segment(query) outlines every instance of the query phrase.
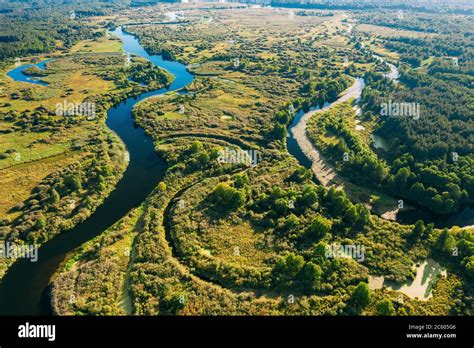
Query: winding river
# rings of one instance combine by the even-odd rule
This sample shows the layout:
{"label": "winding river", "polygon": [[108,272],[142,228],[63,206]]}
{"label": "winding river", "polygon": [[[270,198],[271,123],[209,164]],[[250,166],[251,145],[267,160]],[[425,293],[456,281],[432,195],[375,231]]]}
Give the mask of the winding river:
{"label": "winding river", "polygon": [[[110,109],[107,114],[106,125],[120,137],[125,144],[130,156],[130,162],[122,178],[113,191],[89,218],[72,229],[55,237],[41,246],[38,251],[38,262],[31,262],[27,259],[20,259],[14,263],[5,276],[0,286],[0,315],[34,315],[51,314],[48,292],[48,286],[50,278],[70,252],[101,233],[127,214],[132,209],[144,201],[164,175],[167,167],[165,162],[156,154],[151,138],[146,135],[143,130],[134,124],[131,112],[134,105],[146,98],[181,89],[193,81],[193,75],[189,73],[184,64],[164,60],[160,55],[149,55],[134,36],[125,32],[120,27],[111,33],[121,39],[123,43],[123,50],[128,53],[140,56],[165,69],[175,77],[174,81],[169,87],[145,93],[133,98],[129,98]],[[28,79],[21,72],[32,65],[15,68],[8,75],[18,81],[37,83]]]}
{"label": "winding river", "polygon": [[17,67],[6,74],[14,80],[20,82],[26,82],[36,84],[43,86],[47,86],[47,83],[43,81],[38,77],[29,76],[29,75],[23,73],[23,70],[24,71],[29,68],[35,66],[39,69],[41,70],[45,70],[46,68],[46,63],[47,63],[53,60],[51,59],[47,59],[37,64],[33,64],[23,65]]}
{"label": "winding river", "polygon": [[[305,113],[301,111],[296,114],[288,129],[287,146],[289,152],[298,160],[300,164],[312,170],[319,182],[325,186],[337,185],[345,181],[325,159],[309,138],[306,131],[308,120],[316,113],[326,111],[335,105],[353,98],[357,101],[360,99],[365,84],[363,79],[357,77],[351,87],[342,92],[339,98],[332,103],[326,103],[322,109],[318,107],[314,107]],[[426,224],[432,222],[436,227],[441,228],[456,226],[464,227],[469,226],[474,226],[474,204],[465,204],[458,213],[448,214],[436,214],[418,205],[415,209],[397,211],[396,216],[396,221],[405,224],[413,224],[422,219]],[[375,59],[387,64],[389,71],[383,75],[392,80],[396,81],[399,76],[399,72],[396,66],[387,62],[381,56],[373,55]],[[384,139],[373,136],[374,147],[382,147]]]}
{"label": "winding river", "polygon": [[345,90],[337,100],[332,103],[326,103],[323,108],[315,107],[305,113],[301,111],[296,114],[288,129],[287,146],[288,150],[293,156],[299,160],[300,164],[312,169],[320,183],[325,186],[332,184],[337,177],[336,171],[324,159],[321,154],[309,138],[306,131],[308,121],[315,113],[327,111],[334,106],[354,98],[355,100],[359,99],[365,84],[363,79],[359,78],[355,80],[352,86]]}

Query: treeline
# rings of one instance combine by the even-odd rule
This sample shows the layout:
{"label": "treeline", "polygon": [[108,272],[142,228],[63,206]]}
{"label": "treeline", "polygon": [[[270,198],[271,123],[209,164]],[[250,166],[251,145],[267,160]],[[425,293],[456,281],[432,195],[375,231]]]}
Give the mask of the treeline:
{"label": "treeline", "polygon": [[[69,48],[77,42],[81,40],[93,38],[93,31],[89,24],[75,20],[71,20],[66,13],[44,11],[34,14],[16,14],[0,15],[0,60],[4,60],[10,58],[19,58],[40,53],[46,53],[58,49],[65,49]],[[57,45],[58,41],[63,42],[62,46]]]}
{"label": "treeline", "polygon": [[[129,1],[69,1],[59,0],[55,1],[13,2],[5,4],[0,4],[0,60],[27,56],[42,53],[46,53],[56,50],[66,50],[81,40],[94,38],[94,29],[90,22],[85,19],[89,17],[106,15],[125,7]],[[1,11],[2,7],[6,11]]]}
{"label": "treeline", "polygon": [[[474,10],[471,5],[463,4],[458,4],[458,6],[447,9],[444,3],[413,3],[413,1],[409,1],[393,3],[382,0],[373,1],[369,2],[365,1],[333,1],[335,2],[326,1],[319,3],[308,3],[302,0],[271,0],[271,5],[275,7],[303,8],[308,9],[348,10],[366,11],[376,9],[379,13],[381,8],[388,11],[406,10],[411,12],[443,14],[448,11],[452,14],[472,14]],[[390,12],[388,14],[390,17]]]}
{"label": "treeline", "polygon": [[[429,32],[437,34],[424,37],[384,37],[382,42],[386,48],[400,54],[402,60],[416,67],[423,63],[423,69],[414,70],[402,65],[400,79],[402,83],[397,87],[372,74],[366,76],[367,86],[363,94],[361,103],[366,117],[378,119],[379,125],[374,132],[388,140],[391,146],[386,156],[391,163],[391,175],[386,182],[392,192],[400,192],[402,196],[409,197],[437,212],[452,212],[457,210],[461,203],[474,200],[472,185],[473,181],[474,120],[472,90],[472,82],[474,78],[474,31],[468,19],[460,16],[407,14],[390,17],[377,13],[359,16],[362,23],[386,26],[398,29],[405,29]],[[381,104],[390,101],[419,103],[421,110],[420,119],[416,120],[410,117],[379,117]]]}
{"label": "treeline", "polygon": [[[448,60],[452,63],[453,70],[457,73],[466,73],[472,75],[473,69],[474,47],[474,31],[470,22],[471,19],[458,16],[454,17],[447,15],[426,15],[407,13],[403,13],[390,16],[386,13],[372,13],[369,15],[364,14],[359,16],[360,22],[366,24],[378,25],[400,30],[413,30],[426,33],[426,36],[413,37],[406,35],[383,37],[382,42],[388,50],[394,51],[400,54],[401,61],[405,62],[415,67],[419,67],[424,60],[434,57],[441,58]],[[456,64],[450,59],[455,58]]]}
{"label": "treeline", "polygon": [[360,22],[363,23],[389,27],[390,28],[415,31],[429,33],[450,34],[462,32],[468,32],[472,33],[473,29],[469,27],[470,20],[468,17],[456,16],[451,16],[455,12],[448,14],[425,14],[418,12],[404,12],[406,11],[394,12],[382,11],[378,10],[377,12],[363,13],[359,16]]}
{"label": "treeline", "polygon": [[[380,113],[380,104],[390,98],[396,99],[397,94],[392,83],[378,74],[370,73],[366,77],[367,86],[362,95],[361,102],[365,117],[378,119],[380,124],[375,133],[388,140],[391,148],[384,151],[385,160],[378,157],[352,127],[347,121],[353,114],[352,106],[348,103],[339,105],[334,109],[311,119],[308,123],[308,134],[313,141],[344,176],[356,183],[372,187],[375,186],[396,196],[403,197],[427,207],[435,212],[444,213],[455,212],[463,202],[471,202],[474,197],[474,178],[472,170],[474,163],[472,153],[461,152],[463,144],[473,145],[464,139],[456,141],[453,136],[453,146],[458,146],[460,153],[439,153],[440,147],[435,143],[430,143],[430,137],[426,136],[423,151],[410,147],[410,139],[405,139],[404,135],[411,134],[420,135],[421,131],[405,131],[398,125],[403,122],[394,117],[383,118],[376,115]],[[459,130],[457,136],[463,137],[464,128]],[[412,126],[418,121],[412,120],[405,123]],[[439,131],[439,123],[433,126],[434,131]],[[394,123],[398,127],[389,127]],[[466,139],[473,139],[470,134]],[[392,91],[393,95],[386,93]]]}
{"label": "treeline", "polygon": [[431,57],[447,57],[453,67],[456,67],[453,62],[449,57],[455,57],[461,65],[472,59],[473,39],[468,37],[455,36],[448,41],[444,38],[438,38],[436,37],[428,39],[424,38],[409,38],[405,37],[391,38],[385,45],[389,50],[397,52],[401,54],[401,60],[415,67],[419,67],[423,61]]}
{"label": "treeline", "polygon": [[[409,88],[399,88],[395,90],[388,85],[379,83],[382,77],[376,77],[372,73],[367,75],[367,88],[362,97],[362,106],[372,115],[380,115],[382,104],[390,101],[402,103],[420,103],[420,120],[413,117],[386,117],[380,119],[381,125],[377,130],[377,134],[388,137],[396,136],[398,148],[393,150],[400,155],[408,150],[416,159],[421,160],[449,157],[455,152],[460,155],[468,155],[473,153],[474,147],[474,119],[471,107],[472,97],[469,89],[454,81],[446,82],[435,78],[431,76],[407,69],[402,69],[400,80]],[[384,92],[381,88],[387,88]]]}
{"label": "treeline", "polygon": [[[474,121],[472,113],[470,91],[459,83],[441,81],[434,77],[407,69],[402,69],[400,79],[408,88],[400,87],[396,88],[382,77],[370,72],[366,77],[367,86],[362,96],[361,104],[366,116],[377,118],[379,125],[374,132],[388,140],[391,146],[386,156],[391,163],[389,175],[383,180],[378,182],[392,192],[418,202],[436,212],[447,213],[456,211],[462,203],[474,201],[474,176],[472,170],[474,163]],[[409,117],[380,117],[381,104],[390,100],[401,102],[415,102],[421,104],[421,113],[419,121]]]}
{"label": "treeline", "polygon": [[324,238],[331,229],[333,235],[347,236],[360,231],[371,224],[370,213],[367,208],[359,204],[352,204],[343,191],[337,190],[333,187],[327,190],[320,186],[309,185],[307,181],[311,174],[300,168],[289,179],[301,183],[299,177],[302,173],[307,184],[298,191],[293,188],[286,190],[276,186],[268,192],[260,193],[251,198],[249,209],[258,214],[255,224],[268,228],[274,228],[276,232],[291,240],[306,240],[312,242],[316,242]]}
{"label": "treeline", "polygon": [[330,17],[334,16],[334,13],[330,12],[325,12],[327,13],[322,12],[306,11],[297,11],[295,14],[299,16],[306,16],[325,17]]}

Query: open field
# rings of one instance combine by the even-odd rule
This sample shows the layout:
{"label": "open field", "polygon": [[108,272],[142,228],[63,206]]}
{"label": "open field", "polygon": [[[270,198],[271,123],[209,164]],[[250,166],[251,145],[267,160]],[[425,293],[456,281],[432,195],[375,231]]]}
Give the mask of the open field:
{"label": "open field", "polygon": [[362,24],[357,27],[361,32],[365,32],[373,36],[382,38],[387,37],[397,37],[418,38],[422,37],[424,38],[428,37],[429,38],[437,37],[437,33],[428,33],[410,30],[401,30],[379,25]]}
{"label": "open field", "polygon": [[12,219],[17,216],[20,212],[14,212],[10,214],[10,210],[17,204],[27,199],[35,187],[50,174],[59,170],[79,160],[82,156],[72,153],[62,153],[58,155],[53,155],[46,159],[41,160],[14,166],[1,170],[1,174],[0,184],[2,187],[2,192],[6,192],[2,196],[0,202],[0,215],[5,218]]}

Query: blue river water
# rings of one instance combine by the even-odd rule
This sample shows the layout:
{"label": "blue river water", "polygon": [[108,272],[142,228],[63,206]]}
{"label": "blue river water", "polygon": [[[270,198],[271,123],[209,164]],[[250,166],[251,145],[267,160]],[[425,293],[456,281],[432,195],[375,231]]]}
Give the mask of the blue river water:
{"label": "blue river water", "polygon": [[19,66],[12,70],[7,73],[7,75],[16,81],[25,82],[45,86],[49,85],[47,83],[43,81],[38,77],[29,76],[23,73],[25,69],[35,66],[42,70],[46,70],[46,63],[47,63],[53,60],[52,59],[49,59],[42,61],[37,64],[31,64],[23,65]]}

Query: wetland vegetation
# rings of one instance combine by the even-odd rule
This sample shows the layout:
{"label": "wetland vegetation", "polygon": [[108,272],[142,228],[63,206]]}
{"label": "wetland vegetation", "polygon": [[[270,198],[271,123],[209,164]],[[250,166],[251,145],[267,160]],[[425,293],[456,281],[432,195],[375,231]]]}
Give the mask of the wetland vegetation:
{"label": "wetland vegetation", "polygon": [[[41,6],[21,31],[21,42],[11,23],[22,16],[19,8],[0,13],[0,47],[6,48],[0,57],[0,241],[48,247],[59,235],[64,240],[105,204],[135,161],[133,143],[110,126],[110,116],[133,119],[133,126],[144,131],[158,157],[167,162],[158,181],[145,193],[146,198],[80,245],[59,255],[60,265],[46,281],[48,309],[56,315],[472,315],[474,268],[474,226],[437,228],[430,220],[407,224],[388,218],[380,211],[401,201],[437,214],[455,214],[474,200],[472,29],[468,24],[473,15],[463,14],[445,21],[440,14],[411,11],[405,20],[397,21],[396,13],[370,10],[255,8],[241,4],[195,3],[130,7],[100,4],[87,11],[79,6],[73,19],[67,6],[62,13]],[[320,184],[312,166],[303,166],[289,151],[287,135],[296,115],[338,100],[358,77],[366,81],[360,100],[350,99],[312,114],[304,133],[327,164],[345,181],[343,187]],[[389,101],[422,104],[420,118],[382,117],[381,104]],[[51,59],[40,72],[31,67],[26,73],[39,76],[46,86],[17,81],[8,76],[19,56],[23,65]],[[93,103],[96,115],[57,115],[56,105],[63,103]],[[0,258],[0,287],[12,287],[13,259]],[[388,69],[384,61],[398,65],[401,75],[396,82],[384,76]],[[129,48],[133,37],[146,52],[150,60]],[[384,148],[373,146],[374,134],[387,142]],[[122,28],[128,36],[113,36],[114,28]],[[414,283],[425,295],[407,290]],[[384,283],[374,286],[373,279],[383,277]],[[456,68],[446,56],[458,57]],[[143,160],[145,171],[156,171]],[[429,277],[428,289],[421,277]],[[121,117],[114,109],[127,111]]]}

